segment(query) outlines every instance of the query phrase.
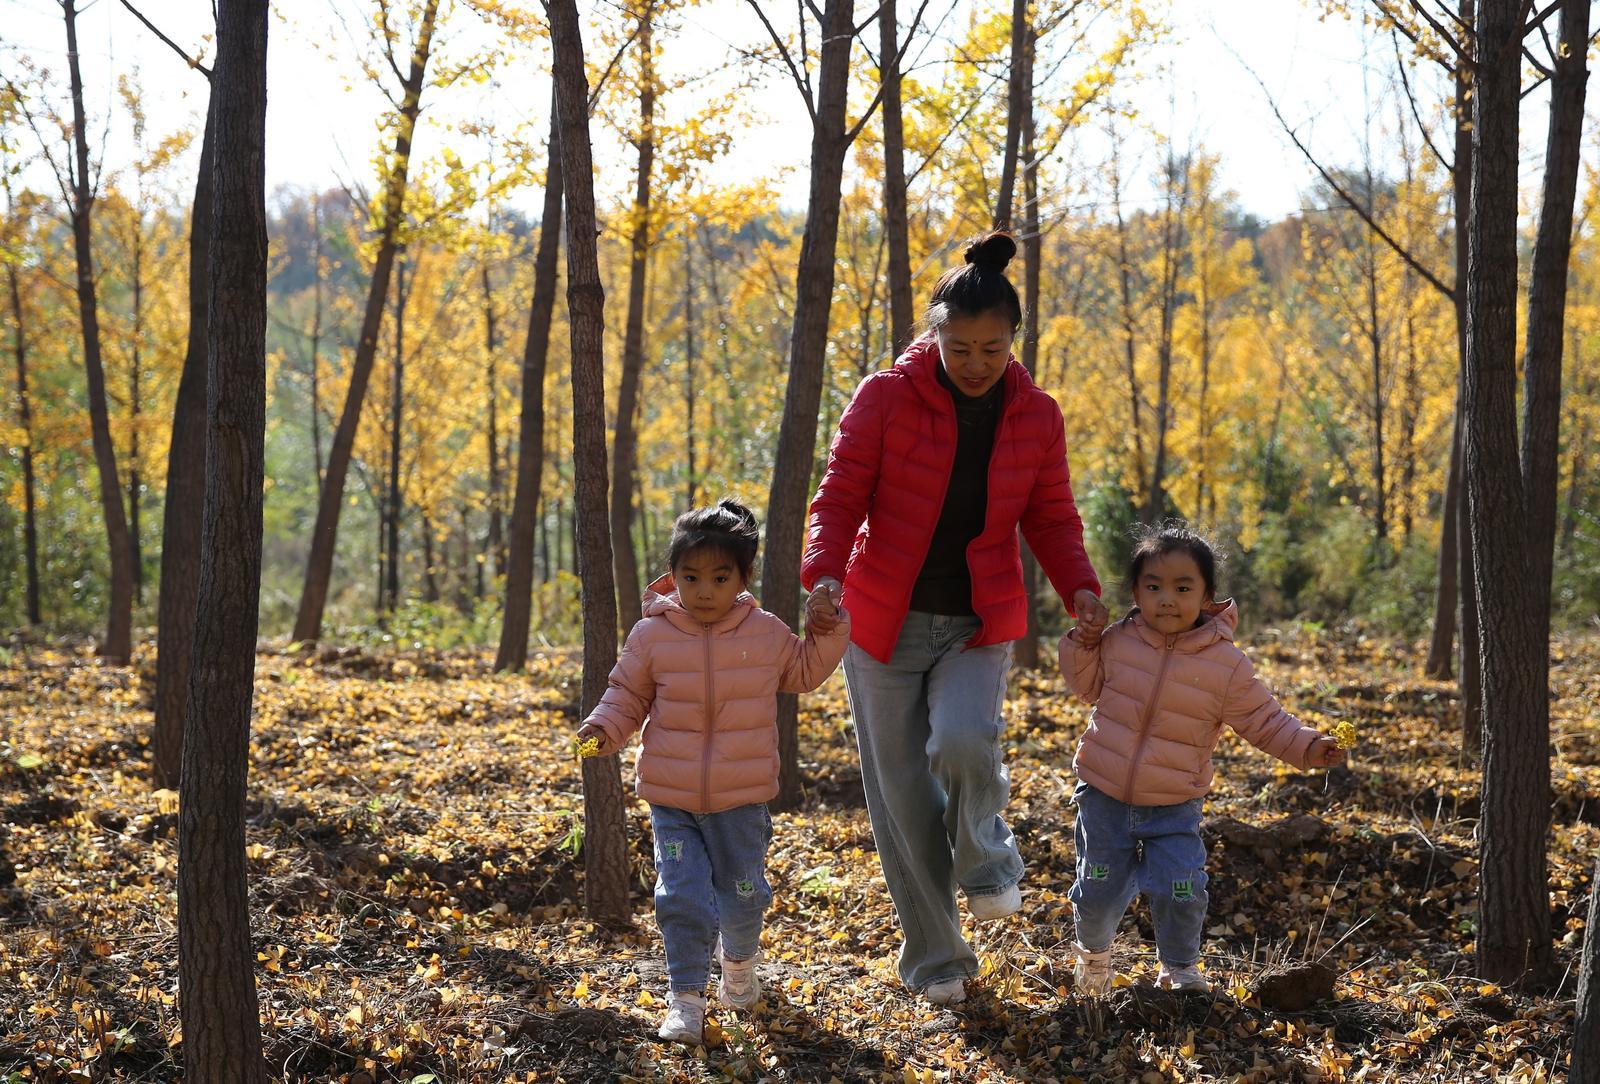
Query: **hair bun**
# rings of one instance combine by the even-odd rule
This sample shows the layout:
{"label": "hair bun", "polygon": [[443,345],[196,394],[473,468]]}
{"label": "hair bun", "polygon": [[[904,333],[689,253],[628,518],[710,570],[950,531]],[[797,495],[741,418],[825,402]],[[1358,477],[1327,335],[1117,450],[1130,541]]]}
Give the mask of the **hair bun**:
{"label": "hair bun", "polygon": [[1010,233],[1003,231],[995,231],[970,243],[965,250],[964,256],[966,263],[975,265],[985,270],[1003,272],[1018,252],[1017,243]]}

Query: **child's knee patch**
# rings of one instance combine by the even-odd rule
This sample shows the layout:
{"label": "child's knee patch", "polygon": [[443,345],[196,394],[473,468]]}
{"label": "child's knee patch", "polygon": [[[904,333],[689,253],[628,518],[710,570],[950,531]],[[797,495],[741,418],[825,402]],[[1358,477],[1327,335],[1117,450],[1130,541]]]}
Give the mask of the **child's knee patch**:
{"label": "child's knee patch", "polygon": [[1088,881],[1104,881],[1110,878],[1110,865],[1085,863],[1083,876]]}
{"label": "child's knee patch", "polygon": [[753,880],[747,879],[742,879],[735,882],[735,888],[737,895],[741,898],[752,898],[755,894],[755,884]]}
{"label": "child's knee patch", "polygon": [[669,839],[661,842],[661,861],[681,861],[683,850],[683,844],[681,840]]}
{"label": "child's knee patch", "polygon": [[1171,891],[1173,900],[1188,901],[1195,899],[1195,881],[1191,879],[1173,879]]}

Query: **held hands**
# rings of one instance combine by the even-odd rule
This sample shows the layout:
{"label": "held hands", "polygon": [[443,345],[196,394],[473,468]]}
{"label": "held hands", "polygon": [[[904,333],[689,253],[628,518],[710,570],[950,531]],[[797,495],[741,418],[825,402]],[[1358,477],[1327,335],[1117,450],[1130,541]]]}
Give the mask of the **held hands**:
{"label": "held hands", "polygon": [[1073,601],[1074,609],[1078,616],[1077,627],[1080,641],[1088,648],[1098,645],[1107,624],[1109,615],[1106,608],[1099,598],[1086,588],[1080,588],[1074,595]]}
{"label": "held hands", "polygon": [[1307,758],[1308,767],[1330,768],[1343,764],[1346,759],[1346,753],[1332,737],[1319,736],[1309,748]]}
{"label": "held hands", "polygon": [[842,585],[831,577],[822,577],[808,596],[806,607],[807,630],[822,635],[832,633],[841,623]]}

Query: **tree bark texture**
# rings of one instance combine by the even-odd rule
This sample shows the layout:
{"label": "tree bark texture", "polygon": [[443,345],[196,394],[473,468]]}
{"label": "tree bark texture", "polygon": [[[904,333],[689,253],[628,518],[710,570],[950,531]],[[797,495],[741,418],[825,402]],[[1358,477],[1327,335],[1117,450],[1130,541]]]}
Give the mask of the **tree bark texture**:
{"label": "tree bark texture", "polygon": [[1479,888],[1478,972],[1492,981],[1512,983],[1543,973],[1551,958],[1544,835],[1550,814],[1548,753],[1547,644],[1539,614],[1527,526],[1529,517],[1516,437],[1517,155],[1521,21],[1521,0],[1485,0],[1479,10],[1473,104],[1473,167],[1468,230],[1467,337],[1464,459],[1467,507],[1478,613],[1494,615],[1479,629],[1485,729]]}
{"label": "tree bark texture", "polygon": [[87,134],[76,27],[77,0],[63,0],[73,116],[73,158],[71,213],[76,271],[76,288],[82,334],[93,450],[98,474],[102,510],[107,536],[109,568],[109,604],[106,633],[98,651],[109,663],[126,664],[131,656],[131,617],[133,586],[132,550],[111,433],[98,318],[97,293],[92,244],[93,187],[90,180]]}
{"label": "tree bark texture", "polygon": [[[548,7],[553,47],[563,176],[565,180],[568,294],[571,334],[574,457],[580,578],[583,584],[584,665],[579,713],[586,715],[603,693],[616,658],[617,623],[606,506],[607,485],[603,369],[604,293],[598,267],[593,172],[582,42],[575,0],[551,0]],[[584,759],[582,768],[585,803],[585,898],[590,918],[609,925],[625,925],[630,921],[629,878],[630,866],[625,833],[624,799],[617,756]]]}
{"label": "tree bark texture", "polygon": [[1028,0],[1013,0],[1009,65],[1008,71],[1007,121],[1001,176],[994,221],[995,229],[1011,229],[1018,154],[1027,89]]}
{"label": "tree bark texture", "polygon": [[896,0],[884,0],[879,12],[884,170],[884,226],[888,255],[888,295],[890,318],[890,358],[897,358],[910,344],[914,324],[909,245],[908,196],[905,173],[902,95]]}
{"label": "tree bark texture", "polygon": [[36,484],[33,451],[33,431],[27,367],[27,345],[26,324],[17,269],[14,263],[8,262],[6,268],[13,322],[18,424],[22,435],[22,461],[24,497],[25,603],[26,618],[30,625],[42,625],[42,616],[37,551]]}
{"label": "tree bark texture", "polygon": [[[764,607],[794,628],[798,621],[801,593],[799,575],[808,500],[811,490],[835,268],[844,158],[849,146],[846,118],[854,0],[828,0],[824,9],[817,103],[814,117],[807,219],[798,261],[787,387],[769,499],[760,596]],[[801,797],[798,757],[797,697],[782,693],[778,699],[780,791],[772,806],[778,810],[792,808]]]}
{"label": "tree bark texture", "polygon": [[[1038,162],[1035,156],[1036,131],[1033,110],[1033,65],[1037,38],[1034,27],[1026,27],[1021,146],[1024,205],[1022,212],[1022,246],[1024,258],[1024,324],[1020,360],[1031,376],[1037,376],[1040,323],[1039,308],[1041,289],[1043,245],[1039,215]],[[1039,665],[1040,608],[1038,563],[1026,541],[1022,540],[1021,551],[1027,622],[1027,632],[1014,648],[1014,662],[1021,669],[1037,669]]]}
{"label": "tree bark texture", "polygon": [[644,324],[648,268],[652,246],[651,193],[655,146],[655,107],[656,91],[653,58],[653,5],[647,1],[639,12],[640,90],[640,123],[635,195],[631,218],[629,291],[612,458],[614,483],[610,495],[610,524],[618,601],[618,613],[624,626],[630,628],[640,607],[641,592],[638,560],[633,541],[633,497],[637,455],[635,423],[644,358]]}
{"label": "tree bark texture", "polygon": [[219,0],[217,28],[213,240],[209,270],[209,366],[199,600],[194,629],[196,650],[186,714],[179,824],[178,913],[181,1012],[185,1077],[190,1081],[256,1083],[266,1080],[249,921],[244,818],[261,565],[266,382],[265,364],[267,245],[264,174],[268,0]]}
{"label": "tree bark texture", "polygon": [[188,343],[176,398],[167,467],[158,607],[157,673],[152,750],[155,783],[158,787],[177,788],[181,769],[183,732],[193,646],[192,642],[200,567],[200,546],[204,488],[205,413],[207,400],[209,251],[213,207],[214,117],[208,106],[192,209],[189,245],[189,314]]}
{"label": "tree bark texture", "polygon": [[359,338],[340,420],[334,433],[311,540],[304,583],[293,634],[296,641],[318,640],[329,589],[343,495],[363,404],[376,354],[378,337],[405,206],[411,148],[434,31],[438,0],[426,0],[403,91],[394,152],[389,160],[378,246]]}
{"label": "tree bark texture", "polygon": [[[520,670],[526,661],[529,637],[535,535],[543,465],[545,417],[544,386],[557,282],[563,187],[557,117],[553,98],[546,184],[534,268],[534,289],[523,356],[517,471],[511,518],[503,618],[495,670]],[[545,581],[550,579],[548,529],[545,533]]]}

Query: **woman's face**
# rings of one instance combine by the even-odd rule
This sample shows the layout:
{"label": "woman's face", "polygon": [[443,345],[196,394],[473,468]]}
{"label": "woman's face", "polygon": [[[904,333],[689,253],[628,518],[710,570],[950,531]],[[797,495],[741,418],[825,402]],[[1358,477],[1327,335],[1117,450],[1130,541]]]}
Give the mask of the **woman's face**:
{"label": "woman's face", "polygon": [[1009,320],[999,309],[980,314],[952,316],[939,328],[937,335],[944,368],[951,381],[964,395],[975,398],[984,395],[1001,379],[1008,360],[1014,332]]}

